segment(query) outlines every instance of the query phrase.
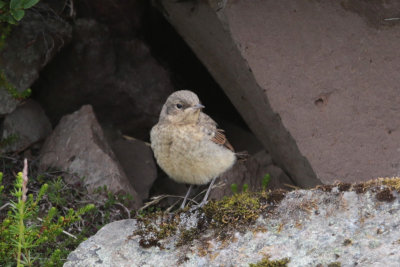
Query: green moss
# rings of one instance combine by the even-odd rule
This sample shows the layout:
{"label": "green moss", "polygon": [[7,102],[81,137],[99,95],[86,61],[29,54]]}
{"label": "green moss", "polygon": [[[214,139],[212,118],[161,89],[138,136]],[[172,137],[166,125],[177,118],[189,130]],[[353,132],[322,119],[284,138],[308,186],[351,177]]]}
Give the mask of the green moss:
{"label": "green moss", "polygon": [[14,85],[9,82],[5,74],[1,69],[0,71],[0,87],[3,87],[14,99],[21,100],[28,98],[32,93],[32,90],[29,88],[21,92],[20,92],[16,89]]}
{"label": "green moss", "polygon": [[353,185],[353,190],[357,192],[358,193],[363,193],[372,188],[383,185],[388,187],[389,189],[394,190],[395,190],[400,193],[400,177],[387,177],[385,178],[379,178],[368,181],[364,183]]}
{"label": "green moss", "polygon": [[130,237],[140,236],[139,244],[143,247],[147,248],[153,246],[163,247],[161,240],[169,237],[178,232],[180,233],[177,241],[175,245],[178,247],[190,244],[193,240],[197,239],[201,242],[200,234],[207,230],[212,230],[214,237],[223,240],[227,240],[232,237],[231,230],[240,231],[249,230],[249,225],[253,224],[262,213],[271,211],[284,197],[286,191],[275,191],[269,192],[242,192],[218,201],[211,201],[205,205],[202,209],[204,213],[199,212],[197,215],[197,225],[189,229],[179,225],[181,215],[188,215],[192,212],[188,208],[178,211],[174,214],[159,212],[149,212],[143,211],[137,215],[138,227]]}
{"label": "green moss", "polygon": [[179,239],[176,244],[177,247],[187,244],[191,242],[199,236],[200,232],[201,231],[197,228],[192,228],[188,230],[183,230],[180,235]]}
{"label": "green moss", "polygon": [[162,239],[166,238],[174,234],[176,234],[175,233],[177,229],[176,225],[173,221],[172,223],[162,223],[159,227],[159,229],[157,233],[157,238]]}
{"label": "green moss", "polygon": [[247,192],[237,193],[229,197],[225,197],[219,201],[211,201],[207,203],[197,215],[197,226],[191,229],[187,229],[179,226],[181,215],[193,215],[189,206],[172,214],[159,211],[154,213],[154,208],[150,207],[145,210],[140,210],[136,216],[138,223],[138,228],[131,236],[132,238],[139,235],[140,239],[139,243],[144,247],[157,246],[161,247],[160,240],[167,238],[178,232],[180,233],[176,246],[186,245],[195,239],[199,239],[200,233],[210,229],[214,237],[222,240],[226,240],[232,237],[231,230],[240,231],[248,230],[250,225],[254,223],[261,214],[266,214],[274,210],[280,201],[284,198],[287,191],[283,190],[275,190],[266,192]]}
{"label": "green moss", "polygon": [[215,225],[224,226],[228,224],[230,225],[245,224],[253,222],[258,218],[261,208],[260,200],[260,196],[254,193],[248,192],[244,192],[239,194],[235,194],[230,197],[226,197],[219,201],[211,201],[203,207],[204,212],[207,218],[211,219],[211,223]]}
{"label": "green moss", "polygon": [[333,263],[329,263],[328,266],[329,267],[341,267],[341,263],[339,262],[331,262]]}
{"label": "green moss", "polygon": [[261,260],[261,261],[254,264],[249,264],[249,267],[287,267],[290,260],[287,258],[285,258],[277,260],[270,260],[268,255]]}
{"label": "green moss", "polygon": [[399,192],[400,192],[400,177],[394,177],[390,178],[379,178],[378,181],[384,185],[385,185]]}
{"label": "green moss", "polygon": [[[130,238],[139,235],[140,237],[139,243],[142,247],[146,248],[154,246],[162,247],[159,241],[175,234],[177,230],[177,226],[179,221],[177,217],[161,212],[156,212],[152,213],[149,213],[144,216],[137,217],[138,225],[138,230],[134,231]],[[163,218],[162,222],[157,222],[157,218]]]}

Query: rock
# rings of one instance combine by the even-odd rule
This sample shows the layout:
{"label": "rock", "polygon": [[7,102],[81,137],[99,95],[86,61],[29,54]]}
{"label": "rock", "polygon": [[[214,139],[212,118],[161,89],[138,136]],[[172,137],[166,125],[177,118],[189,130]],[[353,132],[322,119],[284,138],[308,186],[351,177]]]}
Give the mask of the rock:
{"label": "rock", "polygon": [[348,182],[366,180],[374,177],[397,175],[400,171],[400,155],[397,150],[400,139],[400,123],[398,119],[400,97],[398,93],[400,61],[398,50],[400,20],[382,20],[398,14],[399,1],[372,2],[368,1],[258,1],[254,3],[243,1],[184,1],[176,2],[164,0],[157,2],[159,8],[208,69],[246,121],[250,128],[271,154],[274,161],[288,173],[296,185],[304,187],[313,186],[321,181],[325,183],[338,179]]}
{"label": "rock", "polygon": [[[270,175],[270,179],[267,185],[266,189],[269,189],[274,190],[272,189],[286,188],[286,189],[290,188],[290,185],[294,185],[293,181],[290,178],[281,168],[273,164],[272,164],[268,166],[260,173],[262,175],[264,172],[264,176],[261,176],[261,180],[265,177],[266,173]],[[260,178],[260,175],[256,176]],[[262,189],[262,186],[258,188]]]}
{"label": "rock", "polygon": [[225,196],[229,196],[233,194],[232,188],[232,184],[237,184],[237,192],[241,192],[245,183],[248,187],[248,190],[255,192],[262,190],[262,180],[266,174],[270,174],[270,180],[266,189],[273,189],[284,188],[286,184],[293,184],[289,177],[277,166],[273,165],[271,157],[267,152],[262,151],[250,157],[244,161],[239,161],[229,170],[220,177],[217,182],[222,182],[222,185],[213,189],[210,194],[210,199],[220,200]]}
{"label": "rock", "polygon": [[90,105],[85,105],[79,110],[69,115],[64,116],[51,135],[48,137],[43,146],[40,155],[40,169],[43,171],[49,168],[55,168],[65,171],[69,174],[68,177],[64,177],[66,182],[72,184],[80,182],[80,178],[84,178],[83,182],[90,193],[100,187],[107,186],[108,190],[114,193],[126,193],[132,195],[133,199],[133,203],[131,203],[134,208],[139,208],[142,203],[140,197],[132,186],[110,147],[105,139],[103,132]]}
{"label": "rock", "polygon": [[16,107],[18,103],[18,100],[14,99],[11,95],[4,87],[0,86],[0,115],[5,116],[3,115],[8,114],[12,112]]}
{"label": "rock", "polygon": [[149,196],[149,192],[153,184],[157,177],[157,170],[152,151],[149,145],[139,140],[135,139],[130,140],[118,139],[111,144],[114,153],[122,167],[129,181],[136,191],[140,196],[142,201],[147,199]]}
{"label": "rock", "polygon": [[218,118],[214,119],[217,121],[220,128],[224,130],[227,137],[229,141],[233,146],[236,152],[246,151],[247,153],[252,155],[264,150],[264,148],[260,141],[256,138],[252,132],[244,129],[236,124],[229,122],[225,120],[221,120]]}
{"label": "rock", "polygon": [[152,126],[157,122],[161,108],[165,100],[173,90],[168,74],[156,61],[151,55],[147,46],[140,39],[130,38],[116,38],[106,25],[101,24],[92,19],[77,19],[75,24],[72,44],[62,52],[41,74],[41,78],[35,85],[34,89],[38,91],[37,97],[44,107],[53,123],[58,121],[61,116],[78,108],[82,105],[88,103],[92,105],[100,122],[113,125],[124,133],[146,141]]}
{"label": "rock", "polygon": [[[5,41],[5,47],[0,52],[0,68],[4,73],[7,80],[19,93],[29,88],[38,77],[40,71],[64,45],[68,43],[71,37],[72,29],[70,25],[60,17],[50,8],[44,3],[40,3],[33,9],[27,10],[24,18],[17,26],[13,27],[11,32]],[[9,96],[4,86],[0,85],[0,115],[8,114],[15,109],[19,101]]]}
{"label": "rock", "polygon": [[[252,223],[240,226],[240,220],[215,227],[208,223],[201,210],[189,211],[171,215],[172,220],[158,217],[149,222],[143,223],[146,218],[139,220],[132,219],[113,222],[103,227],[98,233],[82,243],[68,257],[64,267],[97,266],[246,266],[252,263],[256,263],[268,255],[274,260],[286,258],[290,260],[288,266],[327,266],[334,263],[338,266],[398,266],[400,259],[398,251],[400,231],[399,225],[400,208],[399,193],[384,186],[378,184],[364,193],[357,193],[351,188],[347,191],[340,191],[341,186],[332,186],[329,192],[322,190],[298,190],[279,196],[283,198],[274,205],[268,204],[265,212],[260,213],[258,218]],[[389,189],[390,198],[378,200],[378,194]],[[170,224],[175,225],[176,232],[169,233],[165,231]],[[229,220],[230,214],[219,214]],[[162,232],[167,237],[158,236]]]}
{"label": "rock", "polygon": [[46,115],[40,105],[32,99],[30,99],[23,103],[19,106],[11,113],[6,116],[3,123],[2,141],[9,139],[8,145],[0,148],[0,152],[5,153],[23,150],[33,144],[44,139],[51,133],[52,127]]}
{"label": "rock", "polygon": [[113,36],[129,38],[139,35],[138,33],[143,29],[142,23],[145,10],[148,8],[148,4],[140,0],[126,0],[118,1],[117,4],[108,0],[100,0],[96,1],[88,1],[82,2],[80,1],[74,4],[78,13],[81,18],[90,18],[99,21],[108,26]]}

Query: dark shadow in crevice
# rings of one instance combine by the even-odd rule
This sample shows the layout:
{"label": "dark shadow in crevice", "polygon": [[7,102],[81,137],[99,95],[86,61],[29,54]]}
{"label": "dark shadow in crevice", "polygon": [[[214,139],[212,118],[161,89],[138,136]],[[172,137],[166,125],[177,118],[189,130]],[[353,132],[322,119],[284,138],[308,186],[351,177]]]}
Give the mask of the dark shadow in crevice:
{"label": "dark shadow in crevice", "polygon": [[195,92],[206,107],[205,112],[212,117],[231,122],[244,129],[249,130],[246,124],[230,101],[205,67],[192,51],[181,37],[156,8],[149,5],[145,12],[143,26],[141,35],[149,46],[153,55],[165,68],[169,70],[171,79],[176,90],[187,89]]}

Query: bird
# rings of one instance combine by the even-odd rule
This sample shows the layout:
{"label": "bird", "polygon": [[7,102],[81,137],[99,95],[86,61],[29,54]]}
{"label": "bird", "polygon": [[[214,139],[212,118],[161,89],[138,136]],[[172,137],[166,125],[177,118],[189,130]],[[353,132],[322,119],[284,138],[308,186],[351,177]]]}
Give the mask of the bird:
{"label": "bird", "polygon": [[161,168],[170,178],[179,183],[185,183],[190,185],[180,208],[184,208],[188,197],[194,185],[210,184],[204,197],[198,207],[203,207],[207,202],[208,197],[212,187],[218,177],[232,167],[236,161],[236,156],[233,147],[228,141],[223,130],[218,128],[216,122],[209,116],[202,111],[205,107],[194,92],[187,90],[180,90],[173,93],[168,97],[161,110],[158,123],[154,125],[150,132],[150,140],[152,149],[157,163]]}

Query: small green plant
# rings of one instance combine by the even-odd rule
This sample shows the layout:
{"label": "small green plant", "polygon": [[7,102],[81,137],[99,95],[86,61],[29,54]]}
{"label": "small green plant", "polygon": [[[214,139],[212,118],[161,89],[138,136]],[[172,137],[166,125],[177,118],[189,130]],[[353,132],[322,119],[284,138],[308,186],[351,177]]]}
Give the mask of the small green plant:
{"label": "small green plant", "polygon": [[239,193],[238,192],[238,185],[236,183],[232,183],[230,187],[231,187],[231,191],[235,194]]}
{"label": "small green plant", "polygon": [[138,210],[136,216],[137,214],[138,218],[143,218],[148,215],[151,214],[158,213],[156,212],[161,212],[161,208],[160,207],[150,206],[145,209],[140,209]]}
{"label": "small green plant", "polygon": [[245,183],[244,185],[243,183],[242,192],[247,192],[248,191],[248,187],[249,187],[247,183]]}
{"label": "small green plant", "polygon": [[63,193],[65,185],[64,182],[60,176],[53,181],[49,183],[49,187],[48,194],[49,201],[57,206],[65,206],[67,203],[67,201]]}
{"label": "small green plant", "polygon": [[40,1],[38,0],[0,0],[0,23],[5,22],[11,24],[15,24],[19,22],[24,16],[25,14],[25,10],[29,9],[35,5]]}
{"label": "small green plant", "polygon": [[270,173],[269,175],[268,173],[263,177],[262,182],[262,190],[265,191],[271,179]]}
{"label": "small green plant", "polygon": [[[15,199],[10,201],[10,208],[0,226],[0,266],[11,266],[15,264],[18,266],[53,266],[61,264],[61,252],[58,248],[53,251],[43,251],[43,248],[51,247],[56,241],[57,237],[61,235],[66,227],[80,220],[82,215],[88,212],[94,208],[94,204],[89,204],[77,210],[69,209],[65,216],[59,216],[57,208],[53,206],[41,219],[39,212],[39,202],[42,200],[48,189],[48,184],[43,184],[35,197],[31,194],[27,194],[28,188],[27,163],[25,159],[24,166],[24,171],[17,174],[14,189],[11,194]],[[4,175],[0,173],[1,181]]]}
{"label": "small green plant", "polygon": [[[112,208],[114,206],[129,206],[130,204],[133,200],[133,196],[128,194],[115,194],[108,190],[107,186],[104,185],[103,187],[98,187],[95,191],[95,193],[106,197],[103,204],[101,205],[104,207],[103,216],[104,223],[108,223],[113,221],[112,219],[113,215],[112,213],[114,212]],[[125,212],[129,213],[128,216],[130,216],[132,212],[125,209]]]}
{"label": "small green plant", "polygon": [[[234,193],[232,194],[237,194],[238,192],[238,185],[236,183],[232,183],[234,184],[231,184],[231,191]],[[242,187],[242,192],[247,192],[249,187],[247,183],[244,183]]]}

